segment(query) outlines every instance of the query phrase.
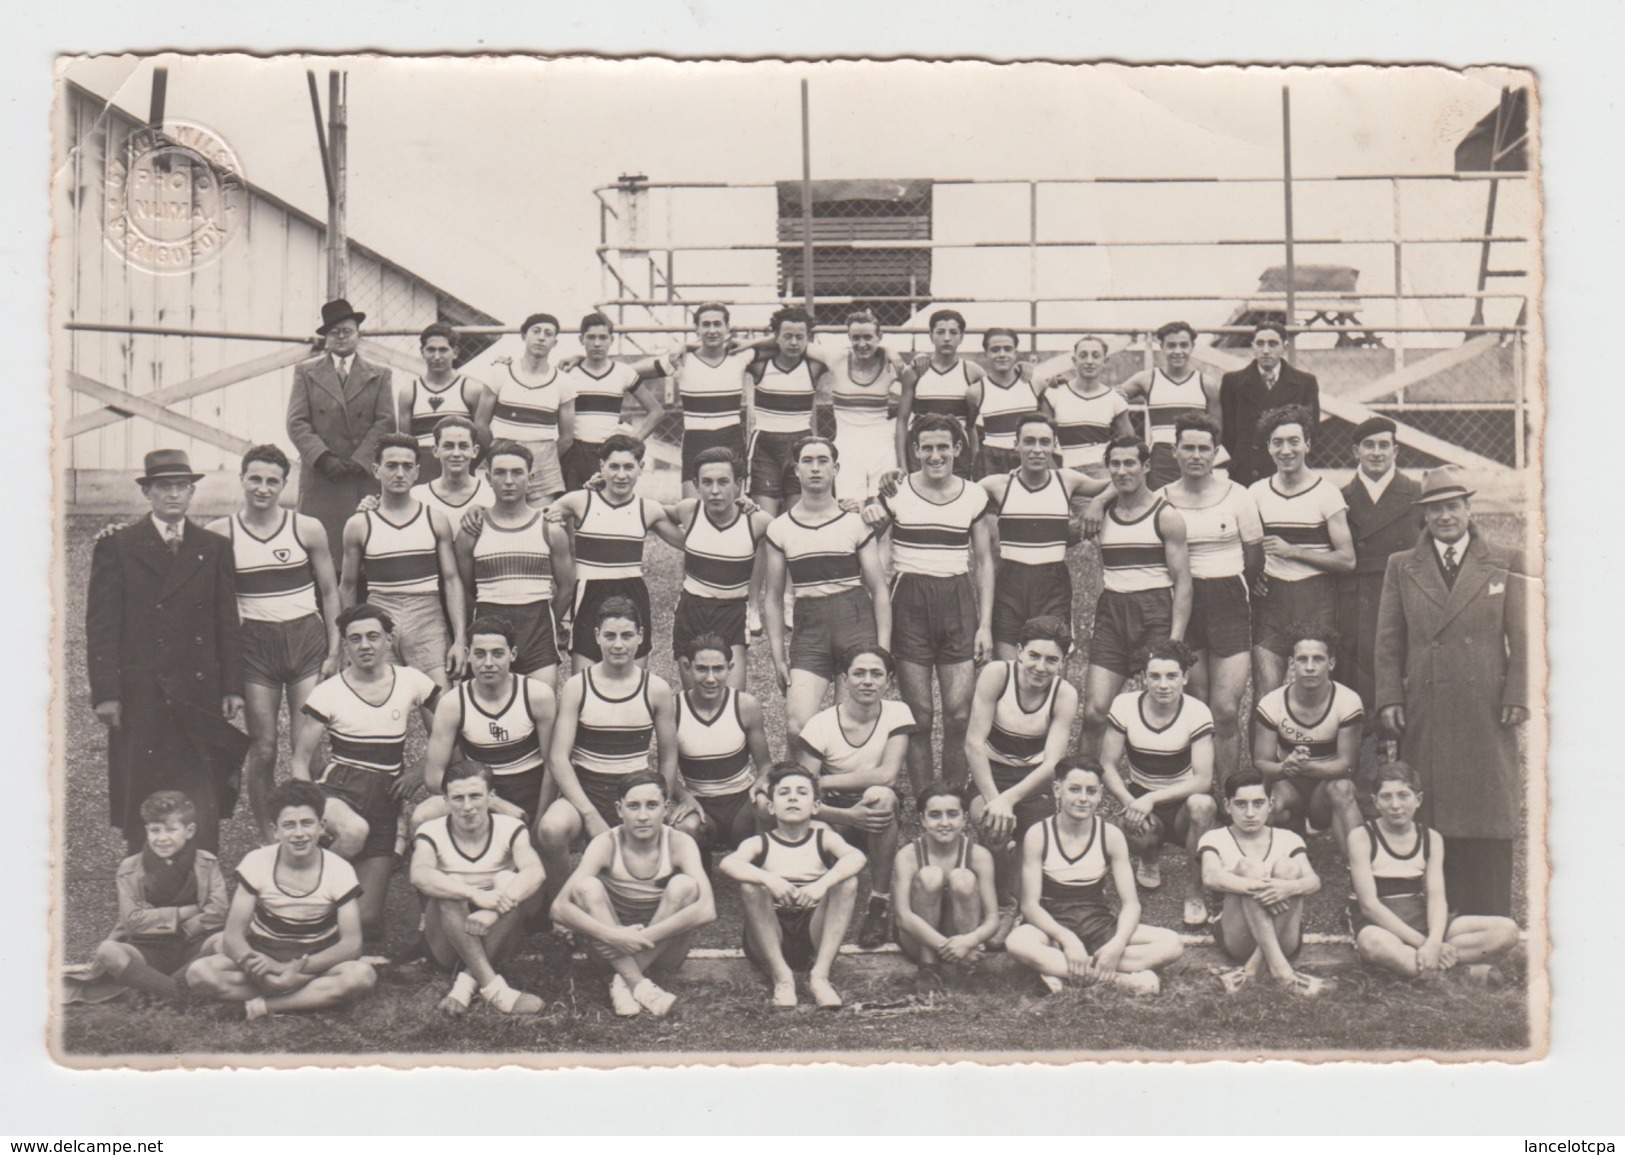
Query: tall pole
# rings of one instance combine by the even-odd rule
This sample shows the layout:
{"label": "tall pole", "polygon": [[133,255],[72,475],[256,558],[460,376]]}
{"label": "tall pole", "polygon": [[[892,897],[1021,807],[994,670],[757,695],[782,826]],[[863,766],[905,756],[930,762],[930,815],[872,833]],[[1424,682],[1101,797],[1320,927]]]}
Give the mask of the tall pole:
{"label": "tall pole", "polygon": [[803,264],[803,293],[805,309],[811,316],[814,306],[814,252],[812,223],[813,219],[810,156],[810,123],[808,82],[804,77],[800,83],[803,173],[802,182]]}
{"label": "tall pole", "polygon": [[332,194],[329,206],[328,243],[328,298],[332,299],[347,296],[348,262],[346,223],[347,179],[347,108],[346,104],[347,74],[335,70],[329,73],[329,149],[331,156]]}
{"label": "tall pole", "polygon": [[1289,86],[1283,86],[1282,93],[1284,214],[1285,253],[1286,267],[1286,347],[1290,354],[1294,348],[1294,336],[1292,331],[1296,316],[1295,271],[1295,243],[1294,239],[1290,91]]}

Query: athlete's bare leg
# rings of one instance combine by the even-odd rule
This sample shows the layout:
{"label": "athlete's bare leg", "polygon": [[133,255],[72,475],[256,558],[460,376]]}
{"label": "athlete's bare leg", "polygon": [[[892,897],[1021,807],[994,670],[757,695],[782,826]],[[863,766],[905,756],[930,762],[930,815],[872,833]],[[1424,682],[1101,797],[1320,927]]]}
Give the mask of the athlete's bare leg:
{"label": "athlete's bare leg", "polygon": [[1126,680],[1126,676],[1090,663],[1085,672],[1082,727],[1079,743],[1079,753],[1085,760],[1098,761],[1101,742],[1111,705]]}

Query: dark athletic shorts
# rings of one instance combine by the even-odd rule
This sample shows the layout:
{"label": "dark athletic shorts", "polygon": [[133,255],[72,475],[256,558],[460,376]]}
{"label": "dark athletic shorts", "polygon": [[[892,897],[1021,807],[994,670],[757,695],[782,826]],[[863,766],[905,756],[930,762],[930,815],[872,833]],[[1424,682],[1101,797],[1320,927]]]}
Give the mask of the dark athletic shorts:
{"label": "dark athletic shorts", "polygon": [[401,809],[401,801],[390,793],[397,776],[330,761],[317,782],[326,796],[343,801],[358,815],[367,822],[369,828],[362,848],[355,861],[378,857],[393,857],[397,834],[396,825]]}
{"label": "dark athletic shorts", "polygon": [[992,629],[995,642],[1015,645],[1026,621],[1039,616],[1053,615],[1072,626],[1072,585],[1070,568],[1063,562],[1034,565],[1000,559],[996,569]]}
{"label": "dark athletic shorts", "polygon": [[511,668],[514,673],[528,674],[560,663],[551,600],[523,604],[500,604],[476,603],[474,610],[474,620],[487,616],[501,617],[514,627],[516,638]]}
{"label": "dark athletic shorts", "polygon": [[1117,918],[1103,901],[1091,898],[1045,897],[1041,899],[1041,907],[1064,927],[1076,934],[1092,956],[1114,937],[1117,931]]}
{"label": "dark athletic shorts", "polygon": [[759,499],[764,497],[786,501],[800,494],[800,485],[793,471],[792,450],[797,443],[809,436],[808,432],[786,433],[759,431],[752,437],[749,449],[749,492],[751,497]]}
{"label": "dark athletic shorts", "polygon": [[789,663],[792,670],[800,668],[828,681],[835,679],[838,658],[852,645],[875,644],[878,638],[872,601],[867,591],[860,588],[825,597],[797,597],[794,602],[792,634],[789,647]]}
{"label": "dark athletic shorts", "polygon": [[1335,627],[1337,602],[1336,578],[1330,574],[1320,574],[1297,581],[1268,580],[1267,595],[1252,602],[1252,626],[1253,644],[1283,657],[1289,656],[1295,639],[1289,636],[1293,625],[1302,624],[1323,628]]}
{"label": "dark athletic shorts", "polygon": [[492,775],[493,792],[500,798],[523,811],[527,827],[533,826],[537,819],[544,776],[544,767],[540,766],[514,774]]}
{"label": "dark athletic shorts", "polygon": [[561,456],[560,464],[566,493],[583,489],[587,480],[600,471],[600,461],[598,455],[601,443],[574,440],[570,448]]}
{"label": "dark athletic shorts", "polygon": [[1213,658],[1222,658],[1249,652],[1251,647],[1249,601],[1245,579],[1239,575],[1224,578],[1192,579],[1192,609],[1185,636],[1186,643],[1193,650],[1208,652]]}
{"label": "dark athletic shorts", "polygon": [[690,639],[705,634],[717,634],[731,646],[747,646],[746,611],[747,599],[741,598],[728,599],[697,596],[685,590],[680,590],[673,621],[672,646],[674,655],[681,654]]}
{"label": "dark athletic shorts", "polygon": [[974,637],[977,624],[977,608],[973,580],[969,574],[946,577],[904,573],[896,577],[892,590],[892,652],[897,659],[925,666],[972,661],[974,655]]}
{"label": "dark athletic shorts", "polygon": [[1000,448],[984,444],[979,447],[973,472],[975,478],[979,480],[986,477],[1007,474],[1020,467],[1020,454],[1018,450]]}
{"label": "dark athletic shorts", "polygon": [[[1427,931],[1427,901],[1424,894],[1386,896],[1381,899],[1383,905],[1414,930],[1425,935]],[[1347,910],[1350,933],[1356,935],[1367,926],[1376,925],[1365,916],[1356,900],[1350,899]],[[1456,911],[1449,911],[1447,915],[1446,934],[1457,916]]]}
{"label": "dark athletic shorts", "polygon": [[1159,489],[1180,479],[1181,474],[1172,445],[1165,443],[1159,443],[1151,445],[1151,453],[1148,464],[1147,489]]}
{"label": "dark athletic shorts", "polygon": [[189,940],[182,935],[177,934],[143,939],[135,938],[124,940],[129,946],[134,947],[147,965],[163,974],[174,976],[184,969],[201,954],[203,946],[210,936]]}
{"label": "dark athletic shorts", "polygon": [[685,429],[682,439],[681,464],[681,482],[695,482],[697,475],[697,465],[695,461],[699,454],[710,448],[723,447],[731,450],[740,465],[736,475],[743,479],[747,477],[746,464],[747,459],[742,428],[738,424],[722,429]]}
{"label": "dark athletic shorts", "polygon": [[[1185,806],[1185,799],[1159,803],[1154,806],[1152,813],[1161,823],[1161,842],[1182,847],[1185,843],[1176,833],[1178,818]],[[1136,798],[1140,798],[1152,791],[1131,780],[1126,785],[1131,795]]]}
{"label": "dark athletic shorts", "polygon": [[725,795],[713,796],[696,796],[695,801],[716,829],[715,840],[710,849],[734,849],[756,832],[756,812],[751,792],[749,789]]}
{"label": "dark athletic shorts", "polygon": [[1092,635],[1088,647],[1088,664],[1127,678],[1136,671],[1146,650],[1155,643],[1168,640],[1171,627],[1172,590],[1163,588],[1125,593],[1104,590],[1098,599]]}
{"label": "dark athletic shorts", "polygon": [[[1027,830],[1041,823],[1054,813],[1053,793],[1046,789],[1022,799],[1014,808],[1016,823],[1012,838],[1016,845],[1020,846]],[[1001,792],[1009,789],[1027,776],[1030,771],[1010,768],[995,764],[991,767],[995,786]]]}
{"label": "dark athletic shorts", "polygon": [[318,674],[327,654],[327,636],[322,617],[313,614],[290,621],[280,622],[244,620],[241,625],[243,675],[245,680],[277,689]]}
{"label": "dark athletic shorts", "polygon": [[[794,971],[808,971],[817,955],[811,936],[811,922],[814,912],[814,908],[796,908],[774,907],[782,934],[782,951],[786,964]],[[768,972],[768,963],[755,948],[747,933],[743,940],[744,954],[764,973]]]}
{"label": "dark athletic shorts", "polygon": [[602,660],[602,652],[596,637],[595,621],[599,609],[605,600],[617,596],[629,598],[641,616],[642,640],[636,652],[637,657],[646,658],[651,651],[651,608],[647,586],[641,578],[591,579],[579,583],[571,635],[570,652],[596,662]]}
{"label": "dark athletic shorts", "polygon": [[625,775],[611,775],[601,774],[578,766],[574,767],[578,782],[600,816],[612,828],[622,823],[616,809]]}

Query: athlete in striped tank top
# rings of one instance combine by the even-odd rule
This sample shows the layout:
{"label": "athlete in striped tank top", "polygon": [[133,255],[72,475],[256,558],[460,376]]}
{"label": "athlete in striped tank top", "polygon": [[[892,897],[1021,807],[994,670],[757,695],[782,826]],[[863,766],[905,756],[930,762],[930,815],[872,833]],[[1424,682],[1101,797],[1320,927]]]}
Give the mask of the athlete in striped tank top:
{"label": "athlete in striped tank top", "polygon": [[1156,334],[1164,365],[1139,372],[1125,381],[1121,388],[1129,402],[1143,402],[1147,410],[1147,438],[1152,447],[1149,487],[1159,489],[1179,479],[1181,470],[1175,459],[1175,424],[1183,417],[1205,414],[1216,422],[1221,420],[1218,382],[1207,377],[1191,364],[1195,338],[1195,331],[1186,322],[1176,321],[1161,326]]}
{"label": "athlete in striped tank top", "polygon": [[807,356],[812,321],[803,309],[789,307],[776,311],[769,323],[777,348],[772,356],[752,362],[746,373],[746,412],[750,425],[748,448],[750,497],[768,513],[776,514],[792,506],[801,492],[792,461],[793,446],[814,431],[815,377],[824,367]]}
{"label": "athlete in striped tank top", "polygon": [[[642,440],[655,431],[665,416],[666,405],[651,380],[669,373],[663,358],[650,357],[634,362],[616,362],[608,356],[614,339],[614,323],[604,313],[594,312],[583,316],[578,332],[584,355],[561,364],[568,374],[562,407],[571,421],[573,442],[560,456],[566,491],[580,490],[598,469],[598,453],[605,439],[623,430]],[[624,426],[621,417],[625,396],[632,393],[643,412],[641,418]]]}
{"label": "athlete in striped tank top", "polygon": [[848,352],[845,356],[834,358],[819,378],[818,389],[829,396],[835,417],[836,443],[846,467],[837,480],[837,497],[861,501],[877,495],[883,475],[897,468],[895,420],[892,415],[901,388],[898,372],[901,364],[880,342],[880,326],[873,312],[861,309],[847,315]]}
{"label": "athlete in striped tank top", "polygon": [[559,331],[558,320],[550,314],[539,313],[528,316],[519,329],[526,351],[517,361],[498,359],[504,375],[475,418],[492,439],[516,440],[532,451],[533,467],[528,489],[529,503],[544,508],[565,491],[560,454],[569,451],[574,439],[572,382],[551,362]]}
{"label": "athlete in striped tank top", "polygon": [[1129,414],[1129,402],[1105,380],[1108,352],[1105,340],[1087,334],[1074,344],[1071,371],[1047,381],[1042,395],[1044,408],[1055,418],[1062,465],[1089,472],[1092,476],[1105,477],[1105,451],[1107,443],[1115,436],[1127,436],[1133,432]]}
{"label": "athlete in striped tank top", "polygon": [[656,767],[669,795],[675,794],[677,763],[675,699],[667,681],[640,668],[635,660],[644,632],[638,609],[627,598],[614,597],[602,604],[592,624],[602,658],[568,679],[562,690],[547,763],[560,794],[541,817],[537,833],[552,896],[569,875],[569,850],[578,837],[595,837],[617,821],[615,803],[626,776]]}
{"label": "athlete in striped tank top", "polygon": [[1007,660],[1015,656],[1018,637],[1025,622],[1039,616],[1055,616],[1070,627],[1072,610],[1072,581],[1065,554],[1072,534],[1073,505],[1106,490],[1108,483],[1069,469],[1053,469],[1057,433],[1053,417],[1036,410],[1017,421],[1017,450],[1022,464],[1014,473],[988,475],[981,482],[996,513],[999,559],[994,574],[994,603],[991,623],[995,657]]}
{"label": "athlete in striped tank top", "polygon": [[753,695],[729,687],[730,660],[727,648],[716,635],[697,635],[678,654],[679,667],[690,688],[677,696],[676,744],[681,792],[695,804],[673,822],[696,838],[708,851],[736,846],[757,828],[753,789],[772,762],[759,703]]}
{"label": "athlete in striped tank top", "polygon": [[1018,364],[1018,339],[1014,331],[1002,327],[985,330],[982,341],[986,362],[978,407],[979,438],[980,448],[972,473],[977,479],[996,474],[1006,474],[1019,467],[1020,461],[1016,446],[1016,431],[1020,418],[1041,407],[1039,392],[1030,379],[1030,365]]}
{"label": "athlete in striped tank top", "polygon": [[1073,638],[1064,621],[1052,616],[1041,616],[1024,623],[1014,660],[989,663],[978,676],[964,745],[974,793],[970,813],[995,857],[1001,917],[995,944],[1002,944],[1015,923],[1018,870],[1016,851],[1026,830],[1052,813],[1051,792],[1054,770],[1067,751],[1078,702],[1078,692],[1063,674]]}
{"label": "athlete in striped tank top", "polygon": [[442,471],[435,444],[435,428],[447,416],[459,416],[471,421],[485,407],[489,388],[481,382],[454,370],[458,337],[449,326],[435,322],[420,334],[420,353],[426,365],[426,374],[415,378],[400,393],[397,400],[398,429],[417,438],[421,481],[427,483],[436,480]]}
{"label": "athlete in striped tank top", "polygon": [[1102,589],[1097,602],[1084,685],[1081,751],[1090,760],[1097,754],[1109,707],[1147,648],[1170,639],[1182,639],[1190,615],[1191,587],[1184,522],[1180,514],[1144,484],[1150,449],[1143,442],[1131,437],[1113,439],[1107,450],[1107,465],[1117,497],[1102,522],[1098,542],[1102,566]]}
{"label": "athlete in striped tank top", "polygon": [[970,451],[954,466],[957,475],[969,478],[978,452],[979,408],[985,374],[981,367],[961,359],[958,352],[966,331],[965,318],[953,309],[942,309],[931,314],[928,325],[933,351],[929,357],[921,356],[903,376],[897,420],[898,460],[904,468],[912,469],[910,426],[916,417],[929,413],[953,417],[966,429]]}
{"label": "athlete in striped tank top", "polygon": [[[243,773],[252,812],[266,842],[272,834],[266,803],[275,780],[282,697],[286,694],[290,718],[297,718],[316,681],[336,673],[340,651],[337,617],[342,604],[326,533],[318,519],[283,508],[279,503],[291,464],[282,449],[270,444],[251,447],[242,458],[240,477],[245,502],[240,513],[208,523],[205,528],[232,541],[241,631],[245,721],[250,742]],[[317,612],[316,592],[320,590],[322,614]]]}
{"label": "athlete in striped tank top", "polygon": [[[1103,820],[1098,812],[1106,790],[1099,767],[1092,763],[1070,758],[1054,774],[1055,816],[1027,830],[1021,844],[1021,910],[1025,923],[1010,934],[1005,947],[1012,957],[1035,970],[1052,993],[1060,992],[1068,981],[1080,984],[1111,982],[1134,994],[1153,995],[1161,990],[1156,970],[1178,960],[1183,949],[1177,935],[1167,929],[1143,924],[1128,841],[1121,830]],[[1108,876],[1118,897],[1119,911],[1113,916],[1104,893]]]}
{"label": "athlete in striped tank top", "polygon": [[1205,924],[1207,915],[1198,862],[1198,842],[1217,822],[1217,810],[1213,797],[1213,722],[1207,705],[1184,693],[1191,657],[1182,643],[1166,640],[1152,646],[1143,666],[1145,690],[1121,694],[1112,702],[1100,756],[1107,790],[1125,807],[1124,827],[1137,860],[1134,877],[1149,890],[1160,886],[1160,848],[1163,841],[1185,846],[1189,864],[1183,922],[1192,927]]}
{"label": "athlete in striped tank top", "polygon": [[938,783],[925,789],[916,800],[922,835],[898,849],[895,860],[895,938],[904,953],[919,965],[922,977],[940,976],[943,964],[957,977],[993,937],[998,925],[994,858],[985,847],[974,843],[966,834],[968,817],[965,788]]}
{"label": "athlete in striped tank top", "polygon": [[746,370],[763,353],[753,345],[739,350],[730,347],[730,319],[727,307],[715,301],[698,305],[692,314],[698,346],[679,350],[661,359],[661,368],[675,384],[683,415],[681,478],[684,498],[694,497],[694,461],[706,449],[721,447],[729,450],[742,461],[747,460],[744,429]]}
{"label": "athlete in striped tank top", "polygon": [[380,438],[376,471],[382,490],[377,508],[351,516],[343,531],[345,558],[341,573],[341,594],[346,607],[357,603],[359,582],[364,573],[369,601],[390,614],[395,624],[393,639],[395,660],[425,672],[443,688],[462,675],[466,654],[466,599],[454,549],[455,529],[444,517],[410,496],[417,474],[416,444],[408,434],[390,433]]}

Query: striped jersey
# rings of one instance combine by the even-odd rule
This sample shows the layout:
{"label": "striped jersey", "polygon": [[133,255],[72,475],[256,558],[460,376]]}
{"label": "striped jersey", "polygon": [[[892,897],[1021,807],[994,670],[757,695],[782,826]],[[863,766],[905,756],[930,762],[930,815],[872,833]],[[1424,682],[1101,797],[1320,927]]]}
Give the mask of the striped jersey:
{"label": "striped jersey", "polygon": [[1017,682],[1019,673],[1014,662],[1004,661],[1005,683],[996,701],[985,747],[998,785],[1007,787],[1034,770],[1042,761],[1048,738],[1061,678],[1053,679],[1047,693],[1037,706],[1030,711],[1021,706]]}
{"label": "striped jersey", "polygon": [[454,415],[472,418],[473,414],[468,405],[464,393],[467,380],[463,375],[457,375],[446,385],[438,389],[433,388],[421,377],[416,377],[411,386],[411,423],[409,432],[416,438],[420,447],[426,450],[434,449],[434,429],[442,418]]}
{"label": "striped jersey", "polygon": [[460,717],[457,734],[458,747],[467,759],[485,766],[496,776],[521,774],[542,767],[544,760],[541,738],[531,709],[527,677],[512,673],[509,696],[505,705],[493,710],[486,709],[476,697],[473,681],[458,684]]}
{"label": "striped jersey", "polygon": [[403,765],[408,721],[414,708],[434,709],[440,689],[424,672],[411,667],[391,665],[393,680],[386,696],[377,705],[361,696],[340,673],[313,688],[302,711],[323,724],[326,728],[332,762],[391,775],[399,773]]}
{"label": "striped jersey", "polygon": [[1254,500],[1248,491],[1234,482],[1224,482],[1225,490],[1217,502],[1200,508],[1176,505],[1174,487],[1166,487],[1160,492],[1180,513],[1185,523],[1190,572],[1194,579],[1212,580],[1243,575],[1245,568],[1244,544],[1258,543],[1263,535],[1262,523]]}
{"label": "striped jersey", "polygon": [[1193,776],[1192,749],[1195,742],[1212,734],[1214,724],[1207,704],[1184,694],[1172,720],[1158,729],[1146,719],[1147,695],[1143,691],[1120,694],[1114,700],[1108,715],[1108,723],[1124,735],[1130,782],[1146,790],[1155,790],[1186,781]]}
{"label": "striped jersey", "polygon": [[837,437],[874,432],[890,432],[894,423],[891,417],[894,390],[897,386],[897,379],[889,361],[881,356],[879,369],[873,380],[865,383],[853,380],[854,363],[850,357],[832,371],[831,401],[836,421]]}
{"label": "striped jersey", "polygon": [[1425,894],[1427,864],[1431,853],[1429,828],[1419,822],[1413,823],[1415,840],[1410,851],[1404,854],[1397,852],[1384,834],[1379,820],[1368,820],[1364,825],[1370,841],[1370,863],[1379,898],[1421,897]]}
{"label": "striped jersey", "polygon": [[[1290,545],[1305,548],[1316,554],[1330,554],[1333,548],[1329,528],[1331,518],[1346,511],[1347,505],[1339,489],[1319,476],[1307,489],[1291,495],[1281,494],[1275,487],[1276,477],[1270,476],[1253,483],[1249,488],[1262,522],[1264,535],[1279,537]],[[1266,556],[1264,573],[1273,580],[1298,581],[1328,572],[1294,559]]]}
{"label": "striped jersey", "polygon": [[717,713],[708,720],[700,716],[693,704],[693,690],[677,695],[677,738],[679,775],[691,794],[700,797],[716,797],[735,794],[748,789],[753,781],[746,733],[740,717],[739,692],[729,688]]}
{"label": "striped jersey", "polygon": [[1033,384],[1019,375],[1008,387],[996,384],[990,376],[984,377],[982,400],[978,415],[978,422],[982,430],[980,441],[982,445],[1005,450],[1014,450],[1016,446],[1017,423],[1021,417],[1039,409],[1039,398]]}
{"label": "striped jersey", "polygon": [[756,431],[776,433],[808,433],[812,430],[814,397],[814,380],[812,364],[803,356],[792,369],[782,370],[772,358],[754,362],[749,370],[755,381],[753,400]]}
{"label": "striped jersey", "polygon": [[800,841],[790,842],[774,830],[753,837],[741,845],[740,850],[745,852],[749,862],[765,872],[777,876],[799,888],[821,879],[834,865],[838,857],[823,844],[828,829],[820,825],[810,825]]}
{"label": "striped jersey", "polygon": [[662,824],[656,831],[657,845],[655,867],[648,876],[640,876],[632,871],[626,859],[624,848],[628,836],[624,826],[618,826],[609,831],[613,846],[611,862],[608,870],[598,878],[614,898],[634,909],[656,909],[664,896],[666,886],[676,872],[672,859],[671,842],[672,827]]}
{"label": "striped jersey", "polygon": [[245,524],[240,513],[230,517],[229,530],[233,549],[238,610],[242,620],[277,622],[296,620],[317,613],[314,576],[308,553],[297,537],[296,515],[284,509],[279,527],[266,539],[259,538]]}
{"label": "striped jersey", "polygon": [[624,396],[639,382],[638,374],[628,363],[612,361],[602,374],[596,375],[587,370],[585,362],[577,365],[566,375],[566,393],[574,398],[574,435],[577,441],[595,444],[601,443],[615,432],[619,423]]}
{"label": "striped jersey", "polygon": [[1307,746],[1311,761],[1322,761],[1336,757],[1339,734],[1347,727],[1361,728],[1364,720],[1363,703],[1358,693],[1335,681],[1324,709],[1318,718],[1306,719],[1295,714],[1289,692],[1290,684],[1285,684],[1262,696],[1254,710],[1254,721],[1277,734],[1277,756],[1284,758],[1298,746]]}
{"label": "striped jersey", "polygon": [[1045,483],[1036,489],[1029,489],[1019,471],[1012,473],[997,512],[1000,559],[1030,565],[1065,563],[1070,523],[1070,502],[1061,476],[1054,471],[1047,472]]}
{"label": "striped jersey", "polygon": [[501,382],[491,420],[491,435],[494,440],[510,439],[525,443],[558,440],[558,410],[569,397],[567,381],[562,381],[557,367],[550,367],[550,376],[544,384],[532,386],[519,380],[510,364],[507,368],[507,380]]}
{"label": "striped jersey", "polygon": [[751,517],[741,512],[729,526],[716,526],[702,501],[696,506],[693,520],[684,538],[684,573],[682,589],[692,596],[729,600],[745,599],[748,594],[758,540],[751,526]]}
{"label": "striped jersey", "polygon": [[1086,839],[1076,854],[1069,854],[1064,845],[1059,827],[1059,817],[1053,814],[1041,823],[1043,841],[1040,860],[1042,872],[1041,901],[1090,899],[1105,902],[1104,883],[1109,869],[1105,849],[1106,834],[1103,820],[1098,814],[1091,817]]}
{"label": "striped jersey", "polygon": [[1084,469],[1104,466],[1106,447],[1113,435],[1113,424],[1119,416],[1129,410],[1129,403],[1116,389],[1108,387],[1098,395],[1082,397],[1064,382],[1048,390],[1043,396],[1056,420],[1058,442],[1063,465],[1069,468]]}
{"label": "striped jersey", "polygon": [[987,492],[978,484],[955,478],[960,492],[946,502],[936,502],[923,495],[916,486],[913,476],[908,476],[893,496],[881,500],[892,519],[891,538],[896,573],[935,576],[958,576],[969,572],[971,557],[971,527],[988,510]]}
{"label": "striped jersey", "polygon": [[440,572],[436,540],[428,507],[420,502],[417,510],[407,522],[397,525],[386,518],[380,508],[366,513],[366,533],[363,545],[363,568],[369,593],[408,594],[438,594],[440,589]]}
{"label": "striped jersey", "polygon": [[1253,859],[1264,868],[1264,876],[1268,877],[1277,864],[1295,856],[1307,856],[1307,848],[1301,836],[1286,828],[1268,827],[1263,855],[1251,854],[1242,847],[1231,826],[1222,826],[1204,834],[1198,844],[1198,856],[1213,854],[1223,870],[1231,872],[1245,859]]}
{"label": "striped jersey", "polygon": [[443,475],[434,481],[413,486],[410,492],[411,497],[428,507],[437,510],[443,515],[454,532],[458,530],[464,515],[474,508],[489,509],[495,504],[495,494],[483,476],[475,476],[475,485],[471,492],[454,501],[443,494],[442,488],[446,479]]}
{"label": "striped jersey", "polygon": [[1147,393],[1149,443],[1173,445],[1175,441],[1174,430],[1176,422],[1183,417],[1200,415],[1207,413],[1207,399],[1200,372],[1193,372],[1184,382],[1175,382],[1160,369],[1155,368]]}
{"label": "striped jersey", "polygon": [[331,851],[320,849],[321,867],[316,887],[303,895],[284,892],[275,879],[282,848],[278,843],[252,849],[243,857],[236,871],[238,883],[254,896],[254,912],[246,934],[250,946],[282,959],[317,953],[339,943],[338,909],[346,903],[359,897],[361,889],[352,865]]}
{"label": "striped jersey", "polygon": [[858,558],[858,550],[873,537],[873,533],[858,514],[842,511],[826,521],[811,525],[800,522],[793,510],[774,518],[766,532],[767,542],[785,555],[788,572],[797,598],[830,596],[861,587],[861,571]]}
{"label": "striped jersey", "polygon": [[622,776],[649,769],[655,728],[649,693],[650,674],[643,670],[635,688],[624,698],[610,698],[600,694],[589,667],[573,677],[581,680],[583,692],[574,745],[570,757],[573,766],[596,774]]}
{"label": "striped jersey", "polygon": [[547,524],[538,510],[522,526],[504,527],[488,516],[473,546],[473,568],[477,603],[481,605],[528,605],[552,599],[553,593],[552,563],[547,538]]}
{"label": "striped jersey", "polygon": [[582,581],[641,577],[644,544],[647,529],[642,498],[635,496],[621,505],[613,505],[601,493],[587,490],[584,511],[574,535],[574,548],[578,578]]}
{"label": "striped jersey", "polygon": [[957,359],[952,367],[945,371],[939,371],[932,365],[928,365],[917,377],[910,415],[911,419],[926,414],[936,414],[956,418],[963,427],[967,426],[970,417],[969,396],[970,382],[965,360]]}
{"label": "striped jersey", "polygon": [[697,352],[688,354],[674,373],[681,400],[685,430],[723,430],[741,425],[743,413],[743,376],[756,357],[753,350],[728,355],[718,364],[712,365],[703,360]]}
{"label": "striped jersey", "polygon": [[1102,522],[1098,541],[1102,567],[1102,587],[1105,592],[1126,593],[1169,588],[1174,584],[1167,563],[1159,517],[1165,501],[1159,496],[1152,503],[1150,508],[1132,520],[1124,520],[1118,515],[1119,505],[1111,506]]}
{"label": "striped jersey", "polygon": [[882,700],[878,714],[867,733],[848,734],[843,725],[838,707],[833,706],[816,714],[808,721],[795,742],[798,747],[819,757],[822,763],[820,775],[875,771],[881,765],[886,744],[893,736],[912,734],[919,730],[912,708],[899,700]]}
{"label": "striped jersey", "polygon": [[426,821],[415,835],[414,842],[427,844],[435,853],[437,868],[458,882],[475,889],[490,890],[498,873],[518,870],[514,860],[514,847],[527,833],[525,823],[520,819],[502,813],[490,812],[490,822],[482,847],[470,852],[456,843],[449,816],[443,816]]}

